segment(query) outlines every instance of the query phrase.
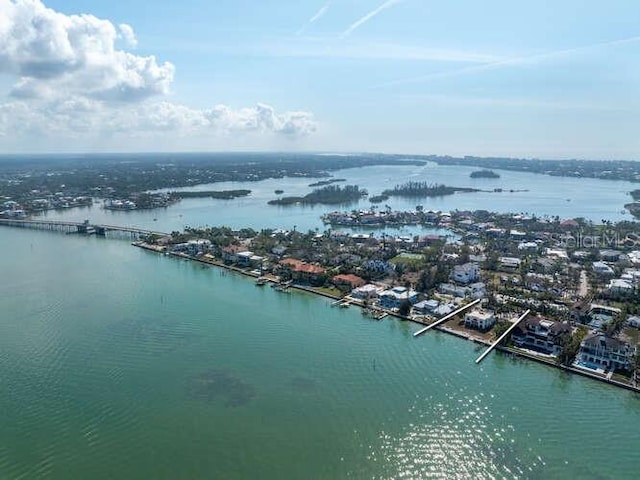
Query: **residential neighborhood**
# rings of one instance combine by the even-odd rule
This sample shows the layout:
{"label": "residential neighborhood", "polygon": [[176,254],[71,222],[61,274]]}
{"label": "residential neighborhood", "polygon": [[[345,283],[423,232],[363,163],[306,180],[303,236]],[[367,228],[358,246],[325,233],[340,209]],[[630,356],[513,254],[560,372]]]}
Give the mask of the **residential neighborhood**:
{"label": "residential neighborhood", "polygon": [[[282,230],[233,229],[218,227],[173,232],[170,237],[147,239],[169,252],[215,261],[252,272],[276,282],[299,285],[329,296],[376,311],[429,324],[476,299],[482,301],[479,306],[452,320],[445,326],[469,338],[485,341],[496,338],[526,309],[532,312],[510,334],[505,346],[530,355],[635,385],[638,368],[637,350],[640,322],[640,250],[635,250],[635,235],[630,225],[616,224],[609,231],[580,219],[539,218],[522,214],[496,214],[488,212],[416,212],[385,212],[382,217],[411,222],[419,218],[430,225],[448,228],[450,235],[375,235],[351,231],[334,230],[301,232]],[[381,218],[376,212],[335,213],[329,218],[354,219]],[[617,244],[603,243],[607,239],[622,239]]]}

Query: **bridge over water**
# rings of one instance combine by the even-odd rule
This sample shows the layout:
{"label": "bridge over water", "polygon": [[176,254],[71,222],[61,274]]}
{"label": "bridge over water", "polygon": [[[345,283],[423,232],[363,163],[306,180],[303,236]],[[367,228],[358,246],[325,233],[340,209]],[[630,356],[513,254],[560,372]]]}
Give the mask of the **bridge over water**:
{"label": "bridge over water", "polygon": [[93,234],[105,237],[109,234],[121,236],[128,236],[132,238],[139,238],[151,235],[166,236],[168,233],[132,227],[97,224],[92,224],[87,220],[83,222],[74,222],[50,220],[18,219],[0,219],[0,226],[5,226],[53,231],[68,233],[75,233],[89,235]]}

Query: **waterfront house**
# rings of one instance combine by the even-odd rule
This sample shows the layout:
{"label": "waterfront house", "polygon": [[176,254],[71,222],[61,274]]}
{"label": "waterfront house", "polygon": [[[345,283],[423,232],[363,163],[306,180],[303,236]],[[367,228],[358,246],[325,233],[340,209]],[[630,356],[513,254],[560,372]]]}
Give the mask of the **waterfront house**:
{"label": "waterfront house", "polygon": [[319,266],[307,263],[297,259],[291,258],[285,258],[279,262],[278,267],[279,273],[283,276],[291,278],[293,280],[303,283],[308,283],[312,285],[322,285],[326,278],[326,274],[325,269]]}
{"label": "waterfront house", "polygon": [[445,315],[447,315],[452,312],[456,309],[456,305],[452,303],[442,303],[433,311],[433,315],[441,317]]}
{"label": "waterfront house", "polygon": [[494,325],[496,321],[495,314],[491,311],[480,309],[476,309],[466,313],[464,319],[464,323],[465,327],[470,328],[476,329],[482,331],[487,331]]}
{"label": "waterfront house", "polygon": [[554,356],[558,356],[562,350],[560,343],[563,337],[571,334],[571,327],[567,324],[551,320],[541,317],[533,317],[529,316],[520,322],[514,329],[511,336],[513,342],[516,346],[537,351]]}
{"label": "waterfront house", "polygon": [[577,359],[578,364],[592,369],[615,370],[630,370],[635,352],[635,348],[621,340],[606,336],[602,334],[594,334],[586,337],[581,343]]}
{"label": "waterfront house", "polygon": [[350,274],[341,274],[333,277],[331,282],[338,287],[344,287],[350,290],[363,286],[366,283],[364,279],[356,275]]}
{"label": "waterfront house", "polygon": [[458,283],[467,284],[474,282],[478,280],[480,271],[478,263],[469,262],[462,265],[456,265],[453,270],[452,275],[452,279]]}
{"label": "waterfront house", "polygon": [[439,305],[438,301],[434,299],[430,299],[428,300],[424,300],[417,303],[413,306],[414,313],[421,315],[432,314],[435,312]]}
{"label": "waterfront house", "polygon": [[375,285],[371,284],[367,284],[356,288],[351,292],[351,296],[355,298],[363,299],[368,299],[377,298],[379,292],[381,288]]}
{"label": "waterfront house", "polygon": [[418,294],[416,291],[400,286],[384,291],[379,294],[379,298],[380,306],[387,309],[399,308],[403,301],[407,301],[413,304],[417,302]]}
{"label": "waterfront house", "polygon": [[229,263],[234,263],[238,260],[236,255],[240,252],[246,251],[246,248],[240,245],[230,245],[222,248],[221,252],[223,261]]}
{"label": "waterfront house", "polygon": [[236,253],[235,257],[236,257],[235,261],[239,266],[244,267],[257,267],[261,266],[264,259],[263,257],[255,255],[252,251],[243,251]]}

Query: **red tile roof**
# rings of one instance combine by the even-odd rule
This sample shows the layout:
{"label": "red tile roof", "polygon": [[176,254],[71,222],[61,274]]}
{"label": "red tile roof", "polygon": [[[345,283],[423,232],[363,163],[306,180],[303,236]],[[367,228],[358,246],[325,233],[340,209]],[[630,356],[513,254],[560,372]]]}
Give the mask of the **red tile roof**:
{"label": "red tile roof", "polygon": [[310,274],[321,274],[325,273],[325,269],[321,267],[315,265],[309,264],[300,260],[292,258],[286,258],[278,262],[282,265],[286,266],[290,268],[296,272],[300,272]]}
{"label": "red tile roof", "polygon": [[343,283],[341,284],[347,283],[354,287],[360,286],[366,283],[364,279],[356,275],[350,274],[341,274],[333,277],[333,283]]}

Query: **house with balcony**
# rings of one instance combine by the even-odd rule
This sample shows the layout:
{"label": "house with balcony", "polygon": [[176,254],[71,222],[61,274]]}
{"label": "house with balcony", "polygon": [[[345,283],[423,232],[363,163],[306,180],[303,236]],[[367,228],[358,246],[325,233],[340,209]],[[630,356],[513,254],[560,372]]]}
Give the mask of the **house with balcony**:
{"label": "house with balcony", "polygon": [[277,270],[280,275],[291,279],[298,282],[305,283],[318,286],[324,284],[326,277],[326,273],[325,269],[317,265],[307,263],[297,259],[291,258],[285,258],[279,262]]}
{"label": "house with balcony", "polygon": [[541,317],[526,317],[513,330],[511,336],[512,341],[516,346],[540,352],[549,355],[557,356],[562,352],[561,342],[563,337],[571,334],[571,327],[567,324],[551,320]]}
{"label": "house with balcony", "polygon": [[236,254],[236,262],[239,266],[244,267],[260,267],[265,259],[261,256],[256,255],[250,251],[241,251]]}
{"label": "house with balcony", "polygon": [[380,307],[388,309],[395,309],[399,308],[403,301],[407,301],[412,304],[416,304],[418,297],[418,293],[415,291],[402,286],[398,286],[380,293],[379,297]]}
{"label": "house with balcony", "polygon": [[356,275],[350,274],[342,274],[334,276],[330,281],[339,288],[343,287],[350,290],[363,286],[367,281]]}
{"label": "house with balcony", "polygon": [[593,369],[610,370],[622,370],[629,371],[632,367],[633,358],[635,354],[635,348],[626,342],[615,338],[605,336],[604,334],[593,334],[586,337],[581,343],[576,363],[581,366]]}
{"label": "house with balcony", "polygon": [[377,298],[379,293],[383,289],[373,284],[366,284],[352,290],[351,295],[352,297],[364,300]]}
{"label": "house with balcony", "polygon": [[479,279],[479,274],[480,272],[479,265],[476,263],[469,262],[462,265],[456,265],[453,270],[452,274],[452,278],[455,282],[460,283],[465,285],[470,283],[475,282]]}
{"label": "house with balcony", "polygon": [[496,318],[494,313],[490,311],[481,309],[477,309],[469,312],[465,314],[464,320],[464,324],[466,328],[470,328],[475,329],[482,331],[486,331],[490,329],[496,322]]}
{"label": "house with balcony", "polygon": [[417,303],[413,306],[413,312],[419,315],[423,315],[432,314],[437,310],[440,304],[439,304],[438,300],[432,299],[424,300]]}
{"label": "house with balcony", "polygon": [[229,245],[221,248],[221,255],[224,262],[229,263],[236,263],[237,259],[237,254],[241,252],[246,251],[246,248],[240,245]]}

